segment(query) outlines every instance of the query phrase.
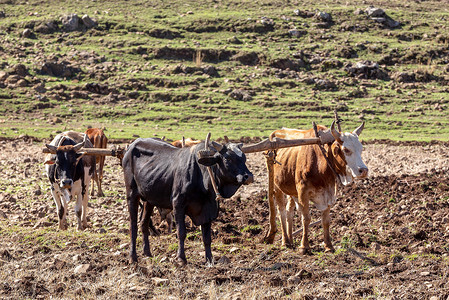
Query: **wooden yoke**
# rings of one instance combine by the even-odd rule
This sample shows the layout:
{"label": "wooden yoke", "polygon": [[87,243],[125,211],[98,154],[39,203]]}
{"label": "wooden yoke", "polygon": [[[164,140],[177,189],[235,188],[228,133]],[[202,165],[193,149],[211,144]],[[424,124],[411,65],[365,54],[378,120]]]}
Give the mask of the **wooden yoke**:
{"label": "wooden yoke", "polygon": [[241,147],[244,153],[249,153],[260,152],[270,150],[275,150],[283,148],[299,146],[327,143],[328,142],[323,141],[321,137],[313,138],[288,140],[277,138],[276,137],[272,140],[266,139],[263,141],[256,144]]}
{"label": "wooden yoke", "polygon": [[[123,158],[123,156],[126,151],[126,150],[121,148],[115,149],[94,148],[82,148],[77,152],[83,153],[86,155],[96,155],[109,156],[113,156],[119,158]],[[56,153],[47,148],[43,148],[42,151],[44,153],[49,153],[54,154]]]}

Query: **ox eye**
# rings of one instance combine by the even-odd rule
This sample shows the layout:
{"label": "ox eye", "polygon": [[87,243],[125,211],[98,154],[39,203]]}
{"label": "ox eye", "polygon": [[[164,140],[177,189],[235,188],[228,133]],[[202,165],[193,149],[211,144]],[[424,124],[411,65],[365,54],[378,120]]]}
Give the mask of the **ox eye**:
{"label": "ox eye", "polygon": [[352,151],[350,150],[351,149],[345,148],[343,149],[345,154],[347,155],[351,155]]}

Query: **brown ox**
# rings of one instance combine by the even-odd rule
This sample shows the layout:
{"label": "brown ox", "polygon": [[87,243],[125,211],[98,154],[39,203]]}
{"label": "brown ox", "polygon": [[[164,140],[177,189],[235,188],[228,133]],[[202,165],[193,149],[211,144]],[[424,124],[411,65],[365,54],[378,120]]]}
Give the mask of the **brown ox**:
{"label": "brown ox", "polygon": [[176,147],[181,148],[186,147],[190,147],[194,145],[198,144],[202,141],[198,140],[196,140],[189,138],[185,139],[183,138],[184,139],[173,141],[171,144]]}
{"label": "brown ox", "polygon": [[[293,246],[293,220],[295,205],[301,210],[303,230],[300,248],[300,253],[305,255],[309,250],[308,230],[310,222],[309,201],[313,202],[318,210],[322,211],[322,223],[324,234],[325,251],[334,251],[329,233],[329,227],[330,219],[329,214],[331,206],[336,202],[337,180],[334,170],[344,185],[349,184],[353,178],[365,178],[368,173],[368,167],[362,162],[361,154],[363,147],[358,138],[364,128],[364,123],[351,133],[347,132],[341,133],[336,130],[333,123],[331,127],[331,132],[335,139],[334,143],[324,145],[330,165],[328,163],[318,145],[314,145],[286,148],[277,151],[276,159],[280,164],[271,164],[267,161],[269,181],[270,228],[266,238],[266,242],[273,243],[276,232],[276,214],[275,201],[279,212],[282,229],[282,244],[289,247]],[[308,130],[283,129],[272,132],[270,139],[276,137],[284,139],[298,139],[315,137],[313,129]],[[326,130],[325,126],[318,126],[318,130]],[[284,194],[290,196],[287,200]]]}
{"label": "brown ox", "polygon": [[[108,140],[102,129],[98,128],[90,128],[84,132],[86,133],[94,148],[107,148],[107,142]],[[102,184],[105,156],[101,155],[96,155],[96,163],[97,167],[93,177],[92,176],[92,181],[96,182],[98,189],[97,196],[101,197],[104,196],[101,185]],[[94,196],[95,185],[96,184],[92,183],[91,195]]]}

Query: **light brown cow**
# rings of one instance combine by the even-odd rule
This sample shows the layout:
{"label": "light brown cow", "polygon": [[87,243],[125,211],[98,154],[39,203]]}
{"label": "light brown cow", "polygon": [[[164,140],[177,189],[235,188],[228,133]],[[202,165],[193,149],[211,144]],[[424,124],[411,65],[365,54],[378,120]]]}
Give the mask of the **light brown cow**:
{"label": "light brown cow", "polygon": [[182,138],[184,139],[173,141],[171,144],[176,147],[181,148],[186,147],[190,147],[194,145],[198,144],[202,141],[200,140],[196,140],[189,138],[186,139]]}
{"label": "light brown cow", "polygon": [[[276,205],[279,212],[282,229],[282,244],[289,247],[293,247],[293,219],[295,206],[299,208],[302,214],[302,222],[303,228],[300,253],[305,254],[310,250],[308,232],[310,222],[309,201],[313,202],[318,210],[322,211],[322,223],[324,234],[325,251],[334,251],[329,232],[330,219],[329,215],[331,206],[335,204],[338,179],[331,168],[337,173],[340,181],[345,185],[350,183],[355,178],[365,178],[368,173],[368,167],[362,162],[361,154],[363,147],[358,138],[364,128],[364,123],[351,133],[347,132],[341,133],[337,131],[332,123],[331,132],[335,139],[334,143],[324,145],[330,165],[330,167],[318,145],[303,146],[279,149],[275,158],[280,164],[267,162],[269,178],[270,229],[265,238],[267,242],[273,243],[276,232]],[[296,139],[315,137],[314,130],[300,130],[284,128],[273,132],[269,138]],[[318,126],[318,130],[326,130],[325,126]],[[290,196],[287,200],[284,194]]]}
{"label": "light brown cow", "polygon": [[[94,195],[95,186],[94,182],[96,182],[98,189],[97,196],[101,197],[104,196],[101,185],[102,185],[103,173],[104,164],[105,160],[105,156],[101,155],[96,155],[96,163],[97,167],[93,177],[92,178],[93,182],[92,183],[91,195]],[[85,133],[87,134],[89,139],[95,148],[107,148],[107,142],[108,140],[102,129],[98,128],[89,128]]]}

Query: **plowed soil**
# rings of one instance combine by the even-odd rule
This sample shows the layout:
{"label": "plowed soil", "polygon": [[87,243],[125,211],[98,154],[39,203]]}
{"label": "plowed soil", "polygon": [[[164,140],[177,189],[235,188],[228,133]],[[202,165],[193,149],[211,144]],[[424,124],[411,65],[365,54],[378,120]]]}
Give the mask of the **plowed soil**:
{"label": "plowed soil", "polygon": [[[173,262],[177,247],[176,232],[169,233],[156,212],[153,219],[162,234],[150,238],[152,258],[143,257],[141,239],[138,240],[139,265],[128,265],[128,217],[119,159],[107,157],[104,184],[105,197],[90,197],[89,228],[82,233],[75,230],[74,203],[69,203],[69,229],[64,232],[58,230],[55,206],[50,193],[43,166],[44,155],[39,152],[44,143],[22,140],[0,141],[0,172],[2,180],[0,184],[0,297],[6,299],[88,298],[235,299],[289,298],[300,299],[449,299],[449,166],[448,145],[441,143],[412,145],[383,142],[366,144],[363,157],[370,170],[369,178],[354,183],[341,189],[336,205],[331,209],[331,235],[336,251],[332,254],[324,253],[322,232],[320,225],[310,228],[312,255],[302,256],[294,249],[282,248],[279,235],[272,246],[260,242],[268,227],[268,210],[264,159],[262,154],[248,155],[248,166],[255,176],[256,182],[239,190],[235,196],[222,202],[220,216],[213,224],[213,251],[215,264],[205,265],[200,229],[190,225],[186,249],[188,265],[180,269]],[[320,219],[317,210],[312,207],[312,222]],[[300,227],[300,216],[296,215],[296,224]]]}

